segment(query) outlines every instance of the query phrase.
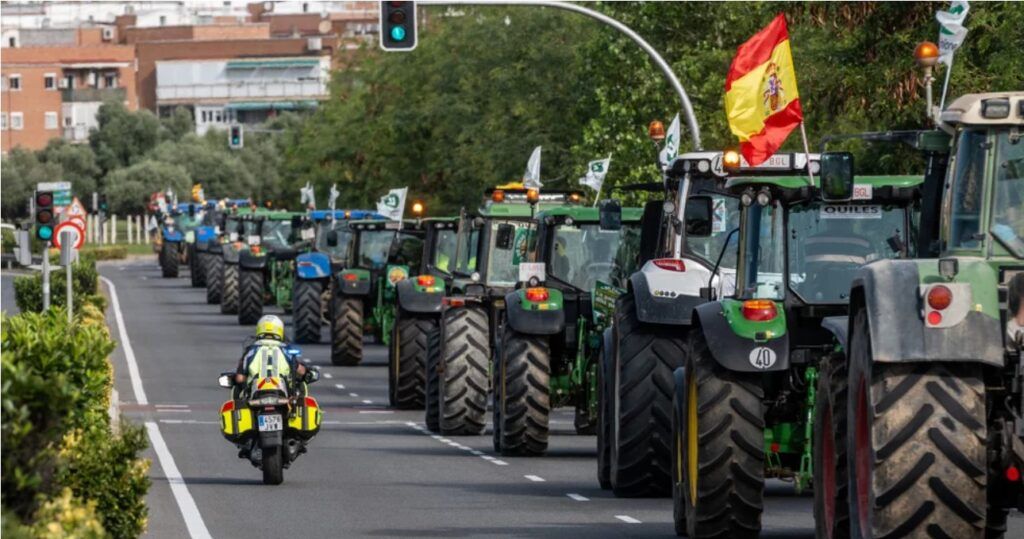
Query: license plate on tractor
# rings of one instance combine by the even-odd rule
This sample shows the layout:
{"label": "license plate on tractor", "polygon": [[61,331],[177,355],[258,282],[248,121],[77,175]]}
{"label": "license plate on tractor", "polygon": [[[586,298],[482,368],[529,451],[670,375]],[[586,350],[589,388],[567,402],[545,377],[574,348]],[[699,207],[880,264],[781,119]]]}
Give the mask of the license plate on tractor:
{"label": "license plate on tractor", "polygon": [[268,432],[281,431],[283,424],[281,415],[260,415],[258,421],[258,430],[261,432]]}

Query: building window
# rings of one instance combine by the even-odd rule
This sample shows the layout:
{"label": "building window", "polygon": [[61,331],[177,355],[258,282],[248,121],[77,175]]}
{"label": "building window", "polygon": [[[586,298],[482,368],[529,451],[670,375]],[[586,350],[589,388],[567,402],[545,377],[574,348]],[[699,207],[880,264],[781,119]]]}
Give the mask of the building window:
{"label": "building window", "polygon": [[21,78],[20,74],[13,74],[9,76],[9,80],[8,85],[10,90],[15,91],[21,91]]}
{"label": "building window", "polygon": [[52,90],[56,89],[56,74],[44,74],[44,89],[48,90]]}
{"label": "building window", "polygon": [[7,130],[8,128],[8,117],[6,112],[2,112],[4,113],[0,113],[0,130]]}
{"label": "building window", "polygon": [[166,24],[166,16],[162,15],[160,16],[159,17],[159,25],[161,26],[165,26]]}
{"label": "building window", "polygon": [[66,127],[70,127],[72,126],[72,122],[73,120],[71,116],[65,116],[64,119],[64,126]]}
{"label": "building window", "polygon": [[17,38],[12,36],[13,37],[9,37],[9,47],[13,48],[17,47]]}
{"label": "building window", "polygon": [[58,117],[56,112],[45,112],[44,119],[44,129],[53,130],[58,128]]}
{"label": "building window", "polygon": [[11,112],[10,115],[10,128],[14,130],[22,130],[24,126],[23,117],[23,112]]}
{"label": "building window", "polygon": [[222,122],[222,112],[218,110],[213,113],[214,115],[214,120],[217,124]]}
{"label": "building window", "polygon": [[68,89],[74,89],[75,85],[74,83],[75,79],[74,74],[70,74],[65,76],[65,87]]}
{"label": "building window", "polygon": [[117,78],[116,74],[112,73],[104,74],[104,84],[106,88],[112,88],[116,87],[117,82]]}

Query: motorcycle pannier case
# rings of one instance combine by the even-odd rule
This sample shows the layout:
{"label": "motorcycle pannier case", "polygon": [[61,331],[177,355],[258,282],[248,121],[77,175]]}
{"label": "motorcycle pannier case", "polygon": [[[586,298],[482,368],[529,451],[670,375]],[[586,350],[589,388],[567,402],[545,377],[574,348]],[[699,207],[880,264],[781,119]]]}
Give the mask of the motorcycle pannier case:
{"label": "motorcycle pannier case", "polygon": [[252,411],[241,401],[230,400],[224,403],[221,409],[222,433],[226,439],[234,443],[239,443],[254,431]]}
{"label": "motorcycle pannier case", "polygon": [[308,440],[318,433],[321,423],[321,411],[317,402],[313,397],[306,396],[295,409],[289,419],[288,423],[289,429],[293,430],[299,438]]}

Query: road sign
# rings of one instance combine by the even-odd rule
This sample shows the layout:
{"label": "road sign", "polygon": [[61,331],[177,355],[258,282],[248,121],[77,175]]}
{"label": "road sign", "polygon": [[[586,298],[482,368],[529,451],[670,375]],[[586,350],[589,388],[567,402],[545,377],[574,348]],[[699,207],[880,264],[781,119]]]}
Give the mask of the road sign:
{"label": "road sign", "polygon": [[77,224],[79,228],[83,229],[83,230],[87,228],[87,224],[85,218],[80,216],[74,216],[67,219],[66,218],[66,222]]}
{"label": "road sign", "polygon": [[38,182],[36,190],[39,191],[70,191],[72,188],[71,182],[62,181],[60,182]]}
{"label": "road sign", "polygon": [[69,204],[67,204],[63,213],[68,218],[77,217],[84,218],[86,214],[84,207],[77,197],[73,197]]}
{"label": "road sign", "polygon": [[61,232],[70,232],[78,236],[74,239],[74,249],[77,250],[83,246],[85,239],[85,235],[84,228],[80,227],[76,222],[68,221],[58,225],[56,228],[53,240],[56,247],[61,248]]}
{"label": "road sign", "polygon": [[58,190],[54,192],[54,205],[58,207],[66,207],[72,203],[72,196],[70,190]]}

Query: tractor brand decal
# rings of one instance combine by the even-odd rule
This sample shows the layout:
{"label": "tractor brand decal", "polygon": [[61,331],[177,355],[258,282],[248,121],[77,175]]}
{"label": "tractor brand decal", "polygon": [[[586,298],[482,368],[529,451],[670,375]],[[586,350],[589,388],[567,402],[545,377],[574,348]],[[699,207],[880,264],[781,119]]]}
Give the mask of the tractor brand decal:
{"label": "tractor brand decal", "polygon": [[749,361],[752,366],[758,369],[769,369],[776,363],[777,355],[772,349],[762,346],[753,349],[749,355]]}
{"label": "tractor brand decal", "polygon": [[595,324],[602,324],[604,320],[611,317],[614,312],[616,299],[625,291],[621,289],[600,281],[596,281],[592,295],[592,299]]}
{"label": "tractor brand decal", "polygon": [[399,282],[406,279],[408,276],[408,268],[404,266],[388,266],[387,273],[387,277],[388,285],[393,287]]}
{"label": "tractor brand decal", "polygon": [[873,196],[873,186],[870,184],[855,184],[852,195],[852,200],[871,200]]}
{"label": "tractor brand decal", "polygon": [[882,207],[878,205],[823,205],[820,210],[820,219],[881,219],[883,215]]}

